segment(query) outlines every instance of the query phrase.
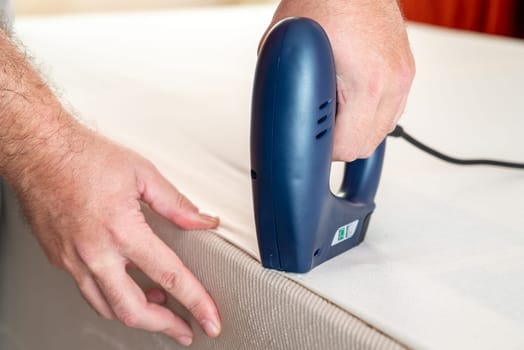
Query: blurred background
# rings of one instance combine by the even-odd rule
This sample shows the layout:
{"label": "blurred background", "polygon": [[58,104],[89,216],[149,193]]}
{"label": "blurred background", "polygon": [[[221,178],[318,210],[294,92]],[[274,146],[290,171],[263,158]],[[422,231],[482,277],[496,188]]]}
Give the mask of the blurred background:
{"label": "blurred background", "polygon": [[109,0],[17,0],[13,0],[15,6],[15,11],[18,15],[23,14],[45,14],[56,13],[79,12],[123,11],[146,10],[151,9],[174,8],[184,6],[228,5],[235,4],[264,3],[274,3],[277,1],[271,0]]}
{"label": "blurred background", "polygon": [[[518,37],[524,37],[524,0],[400,0],[406,18],[410,20],[432,24],[499,35]],[[17,15],[40,14],[50,14],[76,12],[103,11],[127,11],[170,8],[186,6],[225,5],[263,3],[276,3],[276,0],[113,0],[109,1],[105,0],[14,0]]]}

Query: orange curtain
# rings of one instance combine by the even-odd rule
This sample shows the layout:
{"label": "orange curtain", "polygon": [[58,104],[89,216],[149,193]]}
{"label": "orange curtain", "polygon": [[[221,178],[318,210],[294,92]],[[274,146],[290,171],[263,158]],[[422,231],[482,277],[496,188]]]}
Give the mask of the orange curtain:
{"label": "orange curtain", "polygon": [[400,0],[405,17],[410,20],[461,29],[477,31],[493,34],[512,36],[520,36],[518,18],[519,13],[522,8],[519,4],[520,0]]}

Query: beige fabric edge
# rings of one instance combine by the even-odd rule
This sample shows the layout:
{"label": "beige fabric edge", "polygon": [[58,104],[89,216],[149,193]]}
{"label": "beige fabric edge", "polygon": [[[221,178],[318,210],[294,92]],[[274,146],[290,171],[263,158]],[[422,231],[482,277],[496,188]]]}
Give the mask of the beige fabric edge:
{"label": "beige fabric edge", "polygon": [[[404,349],[403,345],[340,308],[322,298],[278,272],[265,269],[245,252],[211,232],[193,231],[181,231],[172,224],[145,209],[147,219],[157,234],[172,248],[203,283],[215,300],[223,322],[223,332],[217,340],[205,336],[189,313],[170,299],[168,305],[189,322],[195,332],[192,349],[242,350],[291,349],[335,350],[340,349]],[[31,349],[122,350],[147,349],[152,350],[185,349],[164,336],[126,328],[118,323],[101,319],[83,301],[71,278],[66,273],[51,267],[31,233],[26,221],[22,218],[13,192],[4,187],[3,216],[0,222],[0,328],[0,348],[22,350]],[[137,276],[137,281],[144,287],[152,284],[142,276]]]}
{"label": "beige fabric edge", "polygon": [[204,284],[216,301],[224,322],[224,330],[218,342],[204,337],[195,337],[195,348],[200,349],[399,349],[405,347],[381,332],[278,272],[262,268],[259,262],[235,246],[211,232],[181,232],[174,235],[155,219],[150,221],[155,230],[175,251]]}

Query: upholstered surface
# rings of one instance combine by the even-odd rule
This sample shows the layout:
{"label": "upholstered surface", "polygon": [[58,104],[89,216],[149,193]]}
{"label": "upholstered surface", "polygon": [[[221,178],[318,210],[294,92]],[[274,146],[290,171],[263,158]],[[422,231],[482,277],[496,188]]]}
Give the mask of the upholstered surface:
{"label": "upholstered surface", "polygon": [[[216,341],[205,337],[185,311],[171,301],[171,306],[183,314],[197,332],[192,349],[298,349],[401,349],[401,345],[385,335],[280,273],[263,269],[257,261],[238,248],[211,232],[183,232],[147,210],[149,220],[158,235],[168,243],[201,280],[214,298],[219,308],[223,322],[223,333]],[[152,350],[179,349],[177,343],[161,335],[127,329],[115,322],[106,321],[97,317],[80,296],[71,278],[50,266],[20,214],[13,193],[7,190],[3,199],[7,209],[1,218],[0,225],[0,349],[13,350],[26,350],[30,349],[49,350],[60,349],[93,350],[148,349]],[[137,276],[144,286],[151,284],[142,276]]]}
{"label": "upholstered surface", "polygon": [[[249,113],[252,77],[258,40],[271,16],[272,7],[223,8],[140,14],[123,14],[19,19],[16,30],[33,54],[41,70],[57,82],[81,117],[100,131],[150,158],[168,178],[200,206],[221,215],[222,225],[215,233],[252,257],[254,263],[258,257],[253,219],[249,172]],[[390,140],[375,211],[366,240],[362,245],[304,275],[285,275],[303,287],[400,342],[414,348],[523,348],[524,309],[520,298],[524,293],[524,236],[521,221],[524,178],[521,172],[481,167],[466,168],[449,165],[428,157],[399,140]],[[416,136],[443,151],[466,157],[488,157],[524,160],[522,133],[524,126],[522,95],[524,45],[520,42],[418,26],[413,26],[410,34],[418,71],[402,125]],[[20,303],[30,303],[33,294],[21,294]],[[42,303],[32,306],[51,316],[55,310],[42,308]],[[48,287],[61,294],[61,284],[50,283]],[[288,285],[281,285],[280,295],[286,295]],[[32,251],[21,260],[31,262]],[[9,271],[15,271],[19,264],[12,264]],[[12,278],[27,278],[24,272]],[[54,323],[44,325],[51,332]],[[208,268],[192,266],[197,270]]]}

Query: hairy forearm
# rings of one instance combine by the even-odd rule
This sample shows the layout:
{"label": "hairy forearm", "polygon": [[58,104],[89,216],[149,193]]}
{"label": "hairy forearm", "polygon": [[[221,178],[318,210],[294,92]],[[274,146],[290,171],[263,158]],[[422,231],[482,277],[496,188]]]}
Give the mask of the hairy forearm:
{"label": "hairy forearm", "polygon": [[0,32],[0,175],[6,178],[9,183],[23,187],[28,174],[39,174],[44,168],[49,171],[61,164],[63,159],[68,157],[80,145],[75,145],[76,139],[73,135],[80,127],[77,123],[64,109],[40,76],[32,67],[26,58],[15,46],[3,31]]}

